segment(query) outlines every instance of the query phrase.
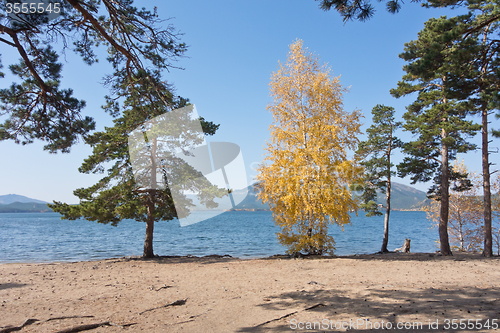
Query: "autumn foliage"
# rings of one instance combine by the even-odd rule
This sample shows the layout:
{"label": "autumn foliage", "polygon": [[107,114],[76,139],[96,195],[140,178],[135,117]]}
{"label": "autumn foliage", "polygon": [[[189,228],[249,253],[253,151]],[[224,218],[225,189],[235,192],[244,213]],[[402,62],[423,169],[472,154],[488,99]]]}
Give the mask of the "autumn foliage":
{"label": "autumn foliage", "polygon": [[334,239],[327,232],[329,223],[343,225],[350,222],[349,212],[356,211],[358,207],[349,190],[349,185],[360,178],[361,168],[348,157],[348,150],[355,151],[358,142],[360,113],[358,111],[348,112],[343,109],[342,98],[343,90],[338,77],[331,77],[328,67],[319,65],[318,59],[303,48],[303,42],[299,40],[291,45],[286,64],[280,64],[277,71],[272,74],[270,85],[270,92],[274,100],[267,108],[273,115],[273,123],[270,127],[272,141],[267,143],[266,156],[257,176],[258,184],[260,189],[259,198],[270,204],[275,222],[281,229],[278,238],[279,242],[288,247],[288,253],[303,252],[310,254],[332,253],[335,247]]}

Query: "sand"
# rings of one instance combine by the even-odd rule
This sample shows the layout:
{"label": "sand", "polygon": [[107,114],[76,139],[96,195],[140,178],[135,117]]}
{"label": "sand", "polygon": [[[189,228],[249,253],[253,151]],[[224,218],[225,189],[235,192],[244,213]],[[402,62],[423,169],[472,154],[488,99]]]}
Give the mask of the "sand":
{"label": "sand", "polygon": [[[382,254],[320,259],[309,258],[301,259],[282,258],[242,260],[230,258],[192,258],[180,257],[151,259],[127,258],[72,263],[0,264],[0,332],[8,326],[20,326],[28,319],[38,319],[24,327],[18,332],[55,332],[81,325],[103,324],[89,332],[214,332],[365,331],[370,328],[390,328],[394,331],[415,332],[457,331],[464,332],[471,330],[452,329],[453,319],[471,319],[470,325],[500,322],[500,262],[498,257],[484,259],[478,254],[455,254],[451,257],[444,257],[433,254]],[[491,333],[493,329],[481,329]]]}

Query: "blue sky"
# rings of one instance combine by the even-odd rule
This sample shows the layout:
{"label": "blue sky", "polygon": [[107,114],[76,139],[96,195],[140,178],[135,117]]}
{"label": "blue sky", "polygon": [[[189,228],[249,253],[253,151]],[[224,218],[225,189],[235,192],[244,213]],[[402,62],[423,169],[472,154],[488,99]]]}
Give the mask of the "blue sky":
{"label": "blue sky", "polygon": [[[278,61],[286,62],[289,45],[297,39],[302,39],[305,46],[331,67],[333,73],[349,91],[344,97],[345,110],[361,109],[365,116],[363,130],[371,124],[371,110],[377,103],[395,107],[399,118],[405,111],[405,106],[412,102],[414,96],[397,99],[390,96],[389,89],[394,88],[403,75],[402,67],[404,63],[397,55],[403,51],[404,43],[416,38],[427,19],[444,15],[452,16],[460,14],[458,10],[421,8],[419,4],[405,3],[400,13],[394,15],[386,12],[382,4],[374,1],[377,11],[372,19],[366,22],[349,22],[345,24],[337,13],[320,11],[315,0],[200,1],[136,1],[139,6],[157,6],[159,14],[183,34],[180,39],[190,45],[186,57],[175,62],[185,70],[173,69],[165,73],[164,78],[175,85],[177,94],[188,98],[196,105],[199,115],[221,125],[217,134],[208,141],[232,141],[241,147],[249,182],[255,174],[254,168],[263,158],[265,141],[269,138],[269,127],[273,119],[265,108],[270,102],[268,84],[272,72],[276,70]],[[2,161],[0,165],[0,195],[14,193],[46,201],[56,200],[76,204],[78,199],[71,194],[75,188],[90,186],[98,180],[99,176],[80,174],[77,170],[84,158],[92,151],[82,143],[73,148],[70,154],[49,154],[43,151],[40,143],[22,146],[9,142],[0,142]],[[68,52],[60,58],[64,65],[62,86],[73,88],[76,96],[87,101],[85,114],[96,118],[98,130],[111,125],[111,118],[102,111],[103,97],[107,92],[100,82],[104,73],[111,71],[103,58],[99,65],[87,66],[74,54]],[[462,156],[471,170],[480,170],[480,151]],[[1,52],[4,66],[17,59],[18,55],[3,44]],[[0,81],[1,87],[11,84],[12,76]],[[426,191],[429,184],[416,184],[416,188]],[[404,141],[412,138],[406,133],[400,133]],[[410,179],[398,179],[398,183],[409,184]],[[395,157],[396,164],[402,158],[398,153]],[[492,162],[498,161],[498,156],[492,155]],[[497,147],[497,142],[493,141],[492,146]],[[477,137],[473,142],[481,143]]]}

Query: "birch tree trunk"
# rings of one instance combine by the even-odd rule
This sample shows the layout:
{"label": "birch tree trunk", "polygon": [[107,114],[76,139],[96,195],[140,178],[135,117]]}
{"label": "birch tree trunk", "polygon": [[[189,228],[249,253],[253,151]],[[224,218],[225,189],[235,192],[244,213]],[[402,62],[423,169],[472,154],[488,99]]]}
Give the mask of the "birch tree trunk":
{"label": "birch tree trunk", "polygon": [[389,145],[387,155],[388,164],[387,177],[386,200],[386,211],[384,221],[384,231],[383,242],[381,250],[382,254],[383,253],[389,252],[387,248],[388,244],[389,232],[389,219],[391,206],[390,202],[391,198],[391,164],[392,142],[392,130],[389,136]]}

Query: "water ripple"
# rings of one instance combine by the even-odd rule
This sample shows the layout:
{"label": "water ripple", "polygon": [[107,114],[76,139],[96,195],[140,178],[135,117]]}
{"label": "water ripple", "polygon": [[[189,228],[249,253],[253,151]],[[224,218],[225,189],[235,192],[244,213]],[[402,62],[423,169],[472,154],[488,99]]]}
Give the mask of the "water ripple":
{"label": "water ripple", "polygon": [[[142,254],[145,230],[145,223],[128,220],[122,221],[118,227],[84,220],[69,221],[61,220],[58,213],[19,213],[15,214],[0,214],[0,262],[26,262],[73,261],[119,257]],[[276,234],[280,229],[274,225],[271,212],[227,212],[202,222],[181,228],[177,220],[159,222],[155,224],[154,239],[154,250],[157,255],[192,255],[199,256],[215,254],[246,258],[263,257],[285,253],[286,249],[277,242]],[[383,217],[365,218],[362,213],[357,217],[353,215],[352,224],[344,226],[344,233],[339,226],[330,226],[329,233],[335,238],[337,255],[372,253],[380,250],[383,232]],[[391,212],[389,250],[402,246],[404,238],[410,238],[412,252],[433,252],[437,249],[435,241],[438,237],[437,229],[430,229],[431,225],[424,212]],[[202,211],[194,214],[204,214]]]}

